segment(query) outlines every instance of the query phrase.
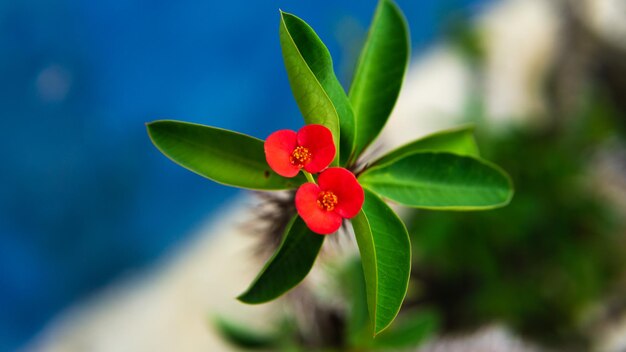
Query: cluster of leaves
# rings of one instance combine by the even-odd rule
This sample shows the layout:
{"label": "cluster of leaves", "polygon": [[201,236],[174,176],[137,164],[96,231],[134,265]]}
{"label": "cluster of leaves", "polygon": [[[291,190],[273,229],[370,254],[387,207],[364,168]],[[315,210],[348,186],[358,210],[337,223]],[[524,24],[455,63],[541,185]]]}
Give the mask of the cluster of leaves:
{"label": "cluster of leaves", "polygon": [[[383,199],[388,199],[409,207],[445,210],[479,210],[499,207],[508,203],[513,195],[509,177],[498,167],[480,158],[470,128],[464,128],[443,132],[420,139],[392,151],[377,160],[365,163],[361,159],[364,151],[376,138],[385,124],[397,100],[409,57],[408,30],[402,13],[391,0],[380,0],[348,94],[336,78],[330,53],[311,27],[297,16],[280,12],[280,40],[284,61],[292,91],[306,124],[320,124],[331,130],[338,153],[331,165],[357,171],[358,181],[364,189],[365,199],[362,209],[351,221],[361,256],[371,326],[374,336],[388,327],[397,315],[407,291],[411,266],[411,250],[409,238],[405,225]],[[156,121],[148,125],[148,132],[155,146],[163,153],[181,166],[217,182],[230,186],[265,191],[294,189],[306,182],[305,177],[286,178],[274,173],[265,161],[263,141],[253,137],[217,128],[175,121]],[[247,290],[237,298],[243,302],[253,304],[267,302],[280,296],[301,282],[311,269],[326,237],[314,234],[298,216],[294,216],[286,228],[282,243]]]}

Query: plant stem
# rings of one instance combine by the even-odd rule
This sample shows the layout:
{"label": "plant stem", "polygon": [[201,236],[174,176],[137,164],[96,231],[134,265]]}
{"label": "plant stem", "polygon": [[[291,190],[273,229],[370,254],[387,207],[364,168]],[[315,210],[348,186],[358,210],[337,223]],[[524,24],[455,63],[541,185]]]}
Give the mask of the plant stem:
{"label": "plant stem", "polygon": [[313,175],[303,170],[302,171],[306,178],[308,182],[310,182],[316,184],[315,179],[314,180]]}

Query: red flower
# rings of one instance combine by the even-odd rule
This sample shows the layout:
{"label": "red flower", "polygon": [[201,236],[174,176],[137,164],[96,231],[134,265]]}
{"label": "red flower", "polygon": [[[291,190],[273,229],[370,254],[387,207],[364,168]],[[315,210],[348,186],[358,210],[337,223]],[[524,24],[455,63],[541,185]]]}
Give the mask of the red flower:
{"label": "red flower", "polygon": [[343,218],[351,218],[357,215],[361,209],[364,201],[364,191],[353,174],[344,168],[334,167],[324,171],[319,175],[318,184],[310,183],[303,184],[298,190],[295,197],[295,202],[298,213],[311,230],[319,234],[329,234],[338,230],[341,225]]}
{"label": "red flower", "polygon": [[318,173],[327,167],[335,157],[336,151],[331,131],[324,126],[315,124],[303,126],[297,133],[291,130],[280,130],[273,133],[269,136],[265,142],[264,147],[266,159],[270,167],[278,174],[287,177],[293,177],[297,175],[301,168],[310,173]]}

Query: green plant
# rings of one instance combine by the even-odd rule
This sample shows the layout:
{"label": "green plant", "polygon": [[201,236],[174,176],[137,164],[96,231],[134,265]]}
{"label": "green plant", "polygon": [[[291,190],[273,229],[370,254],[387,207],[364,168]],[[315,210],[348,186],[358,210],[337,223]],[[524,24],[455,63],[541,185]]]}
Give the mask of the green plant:
{"label": "green plant", "polygon": [[[298,17],[284,12],[280,13],[280,42],[291,88],[307,126],[320,125],[329,130],[336,153],[334,159],[329,159],[331,168],[322,170],[318,179],[304,169],[293,177],[288,167],[270,167],[266,161],[272,159],[271,145],[253,137],[217,128],[176,121],[155,121],[147,125],[149,135],[156,147],[179,165],[219,183],[240,188],[266,191],[299,189],[295,197],[305,188],[311,188],[332,170],[346,170],[362,190],[349,196],[362,197],[355,216],[351,213],[341,217],[349,218],[360,250],[371,330],[376,335],[389,327],[399,311],[407,291],[411,267],[411,248],[408,234],[404,224],[383,199],[387,199],[410,207],[444,210],[480,210],[505,206],[513,194],[510,178],[500,168],[480,158],[470,127],[446,131],[420,139],[390,152],[376,161],[363,160],[363,153],[379,134],[393,109],[401,87],[409,56],[408,30],[402,13],[391,0],[380,0],[348,94],[344,90],[334,74],[330,53],[310,26]],[[317,229],[298,208],[300,216],[289,214],[281,244],[251,285],[238,299],[246,303],[262,303],[275,299],[301,282],[311,269],[325,238],[311,231]],[[289,152],[301,169],[309,155],[294,144]],[[316,212],[328,212],[343,201],[330,195]]]}

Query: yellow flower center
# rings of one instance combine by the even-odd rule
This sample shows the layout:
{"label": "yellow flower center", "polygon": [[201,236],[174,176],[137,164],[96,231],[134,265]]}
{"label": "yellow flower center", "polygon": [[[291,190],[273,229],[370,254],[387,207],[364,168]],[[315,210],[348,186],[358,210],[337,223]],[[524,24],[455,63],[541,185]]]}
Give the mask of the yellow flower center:
{"label": "yellow flower center", "polygon": [[317,202],[319,207],[327,211],[332,211],[335,207],[338,202],[338,198],[337,197],[333,192],[328,191],[324,191],[319,194]]}
{"label": "yellow flower center", "polygon": [[307,148],[306,148],[302,146],[299,146],[295,148],[290,157],[290,160],[291,164],[300,168],[304,167],[311,159],[312,155]]}

